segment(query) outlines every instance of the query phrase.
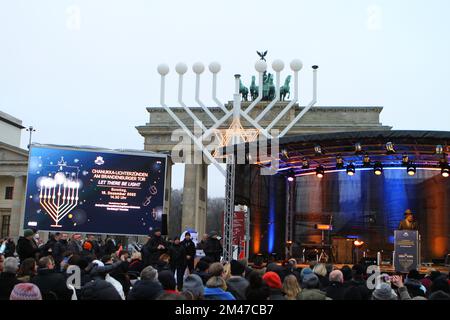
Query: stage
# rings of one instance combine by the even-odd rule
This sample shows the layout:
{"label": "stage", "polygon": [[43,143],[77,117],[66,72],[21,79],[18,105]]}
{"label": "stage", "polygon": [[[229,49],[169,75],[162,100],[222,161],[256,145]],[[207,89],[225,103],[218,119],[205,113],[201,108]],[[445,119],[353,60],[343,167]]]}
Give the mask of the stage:
{"label": "stage", "polygon": [[[246,159],[257,159],[244,164],[236,164],[234,195],[236,205],[246,205],[250,211],[249,256],[250,261],[257,254],[268,256],[276,253],[277,259],[294,258],[301,259],[305,244],[323,244],[337,246],[336,240],[348,241],[347,248],[340,249],[343,253],[335,262],[339,264],[350,264],[360,260],[364,253],[374,257],[380,251],[383,261],[392,257],[394,249],[394,232],[404,218],[404,210],[411,209],[419,226],[421,263],[443,261],[450,251],[450,181],[449,174],[450,132],[422,131],[361,131],[302,135],[282,138],[278,141],[270,141],[268,155],[272,149],[277,153],[278,167],[274,175],[261,174],[262,170],[273,166],[272,160],[263,159],[251,152],[253,148],[250,143],[244,144]],[[356,240],[363,243],[359,257],[354,258],[354,247],[352,243]],[[316,227],[321,224],[330,225],[331,229],[324,233]],[[385,266],[386,272],[391,271],[390,267]]]}

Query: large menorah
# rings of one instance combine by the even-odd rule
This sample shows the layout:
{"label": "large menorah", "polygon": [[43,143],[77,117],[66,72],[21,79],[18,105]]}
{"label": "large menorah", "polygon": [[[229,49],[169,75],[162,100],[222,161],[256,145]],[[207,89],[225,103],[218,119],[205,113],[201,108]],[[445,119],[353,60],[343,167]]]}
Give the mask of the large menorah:
{"label": "large menorah", "polygon": [[[207,128],[187,105],[183,100],[183,77],[189,67],[184,63],[178,63],[175,67],[178,77],[178,103],[194,122],[194,126],[200,127],[203,133],[196,136],[188,127],[171,109],[165,102],[165,78],[169,71],[169,65],[161,64],[156,68],[161,77],[160,98],[160,104],[184,131],[192,141],[226,178],[225,212],[224,217],[224,250],[223,255],[225,260],[229,261],[232,256],[233,246],[232,242],[233,234],[234,192],[235,171],[234,164],[237,162],[233,153],[226,157],[227,163],[226,171],[220,166],[213,153],[203,145],[203,141],[207,141],[214,133],[221,140],[220,147],[229,147],[245,142],[252,142],[262,135],[264,139],[275,141],[284,136],[315,104],[317,100],[317,66],[313,66],[313,94],[312,99],[285,127],[282,131],[272,130],[298,101],[298,91],[299,73],[304,64],[298,59],[293,59],[290,64],[290,68],[293,73],[293,85],[294,93],[293,98],[265,128],[261,124],[262,120],[280,100],[280,76],[285,66],[282,60],[273,60],[272,67],[276,74],[275,98],[253,119],[249,114],[263,98],[263,88],[264,74],[267,69],[267,64],[264,60],[260,60],[255,63],[255,68],[259,76],[258,95],[244,111],[241,106],[240,85],[240,75],[235,75],[235,91],[233,95],[233,107],[229,111],[217,97],[217,75],[221,69],[220,63],[214,62],[210,63],[208,68],[212,75],[212,99],[224,113],[221,118],[217,118],[200,99],[200,78],[205,70],[204,64],[200,62],[193,64],[192,69],[196,76],[195,101],[214,124]],[[241,117],[254,127],[250,129],[244,129],[241,123]],[[231,123],[227,129],[218,129],[231,118]],[[274,148],[271,149],[272,157],[278,157],[278,153],[274,155]]]}
{"label": "large menorah", "polygon": [[[77,179],[77,176],[68,176],[61,170],[56,172],[53,177],[50,175],[44,178],[40,182],[40,193],[39,197],[41,205],[55,223],[50,226],[59,228],[63,226],[58,223],[73,210],[77,205],[79,198],[79,192],[80,184]],[[60,167],[62,170],[64,166],[59,162]]]}

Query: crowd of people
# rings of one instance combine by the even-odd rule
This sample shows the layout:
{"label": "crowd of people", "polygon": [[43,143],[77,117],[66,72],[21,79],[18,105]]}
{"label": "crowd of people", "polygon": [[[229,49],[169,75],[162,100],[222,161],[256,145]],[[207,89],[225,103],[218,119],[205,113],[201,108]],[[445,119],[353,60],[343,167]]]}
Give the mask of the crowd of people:
{"label": "crowd of people", "polygon": [[[365,267],[359,264],[338,268],[331,264],[318,263],[299,269],[295,258],[281,263],[256,261],[251,265],[245,260],[233,260],[228,263],[221,262],[222,247],[216,231],[207,235],[196,245],[188,232],[181,242],[179,237],[169,241],[164,238],[159,230],[155,230],[143,246],[129,251],[125,249],[111,237],[102,242],[92,234],[84,238],[79,234],[68,235],[63,233],[52,234],[46,244],[37,242],[36,230],[26,229],[16,244],[10,239],[5,239],[0,245],[0,300],[412,300],[450,300],[450,284],[449,275],[432,269],[425,276],[413,269],[407,276],[396,275],[385,277],[372,289],[367,284],[369,275]],[[79,270],[79,283],[68,281],[74,268]],[[195,256],[200,248],[204,253],[201,258]]]}

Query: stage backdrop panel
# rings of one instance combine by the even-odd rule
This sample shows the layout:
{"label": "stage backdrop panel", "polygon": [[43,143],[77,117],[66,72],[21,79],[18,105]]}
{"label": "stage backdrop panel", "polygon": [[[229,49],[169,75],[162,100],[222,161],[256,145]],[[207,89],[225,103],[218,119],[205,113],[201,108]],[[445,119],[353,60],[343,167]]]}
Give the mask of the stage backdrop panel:
{"label": "stage backdrop panel", "polygon": [[41,231],[128,235],[147,235],[155,228],[161,228],[165,186],[166,156],[141,152],[122,152],[37,145],[32,145],[30,150],[24,222],[24,228],[34,228]]}

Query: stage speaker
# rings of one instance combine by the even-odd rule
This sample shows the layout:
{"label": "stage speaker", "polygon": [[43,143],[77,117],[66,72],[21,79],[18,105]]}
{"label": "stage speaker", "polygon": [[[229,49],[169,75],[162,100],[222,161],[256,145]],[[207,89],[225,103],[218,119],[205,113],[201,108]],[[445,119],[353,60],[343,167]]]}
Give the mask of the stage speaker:
{"label": "stage speaker", "polygon": [[167,215],[168,214],[162,214],[161,232],[161,234],[167,236],[168,234]]}
{"label": "stage speaker", "polygon": [[353,239],[341,238],[333,238],[332,243],[332,244],[334,250],[335,262],[341,264],[349,264],[353,263],[353,257],[352,253],[353,245]]}

